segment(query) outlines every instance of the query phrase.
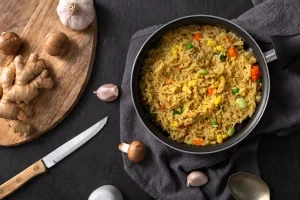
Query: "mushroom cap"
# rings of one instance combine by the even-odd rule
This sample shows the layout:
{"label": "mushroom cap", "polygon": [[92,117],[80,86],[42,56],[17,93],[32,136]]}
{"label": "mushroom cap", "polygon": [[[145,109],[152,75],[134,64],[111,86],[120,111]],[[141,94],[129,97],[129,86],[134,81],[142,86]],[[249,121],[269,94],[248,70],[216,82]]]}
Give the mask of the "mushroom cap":
{"label": "mushroom cap", "polygon": [[146,147],[142,142],[138,141],[133,141],[130,145],[128,149],[127,155],[128,153],[128,158],[132,161],[137,163],[138,162],[142,161],[144,158],[146,154]]}
{"label": "mushroom cap", "polygon": [[0,52],[5,55],[12,55],[17,53],[21,45],[22,41],[21,39],[16,33],[12,32],[3,32],[0,36]]}
{"label": "mushroom cap", "polygon": [[56,32],[52,32],[47,35],[45,40],[44,47],[45,50],[49,55],[56,56],[60,55],[65,47],[69,44],[69,39],[67,35],[66,34],[59,31],[54,31]]}

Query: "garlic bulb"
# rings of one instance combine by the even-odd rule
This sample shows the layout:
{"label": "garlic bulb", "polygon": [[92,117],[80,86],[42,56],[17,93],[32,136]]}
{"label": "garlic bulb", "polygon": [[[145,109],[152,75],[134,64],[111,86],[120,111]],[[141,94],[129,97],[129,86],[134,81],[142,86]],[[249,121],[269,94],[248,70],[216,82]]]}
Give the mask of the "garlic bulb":
{"label": "garlic bulb", "polygon": [[207,175],[200,171],[194,171],[190,173],[187,178],[187,186],[201,186],[207,183],[208,182],[208,178]]}
{"label": "garlic bulb", "polygon": [[104,185],[98,188],[89,196],[88,200],[123,200],[123,197],[121,192],[115,187],[111,185]]}
{"label": "garlic bulb", "polygon": [[64,26],[69,27],[75,30],[82,30],[86,28],[93,22],[95,15],[94,11],[93,0],[60,0],[58,5],[57,8],[57,14],[58,14],[61,21]]}

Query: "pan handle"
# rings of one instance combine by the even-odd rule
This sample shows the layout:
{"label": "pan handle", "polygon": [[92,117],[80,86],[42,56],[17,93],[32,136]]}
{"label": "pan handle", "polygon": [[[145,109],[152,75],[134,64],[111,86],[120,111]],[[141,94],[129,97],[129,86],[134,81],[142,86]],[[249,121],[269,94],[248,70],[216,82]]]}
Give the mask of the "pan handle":
{"label": "pan handle", "polygon": [[[273,45],[274,49],[274,54],[276,51],[276,57],[278,58],[281,68],[287,68],[292,62],[294,60],[300,55],[300,34],[296,34],[298,35],[284,36],[271,36],[270,39]],[[272,57],[272,52],[268,53],[267,51],[269,57]],[[270,61],[272,60],[271,58]]]}
{"label": "pan handle", "polygon": [[271,62],[275,60],[277,60],[277,58],[276,54],[275,49],[272,49],[266,52],[264,52],[265,60],[266,58],[267,63]]}

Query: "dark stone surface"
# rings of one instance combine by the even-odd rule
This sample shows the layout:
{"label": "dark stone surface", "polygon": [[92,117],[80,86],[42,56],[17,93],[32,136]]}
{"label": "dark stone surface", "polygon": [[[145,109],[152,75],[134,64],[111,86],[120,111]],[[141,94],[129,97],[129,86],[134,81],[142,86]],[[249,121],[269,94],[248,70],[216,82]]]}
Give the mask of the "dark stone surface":
{"label": "dark stone surface", "polygon": [[[97,11],[99,33],[95,65],[90,81],[82,98],[78,104],[68,117],[54,129],[45,135],[31,142],[20,146],[8,148],[0,148],[1,163],[0,168],[0,183],[3,183],[62,144],[83,131],[101,119],[108,115],[109,121],[105,128],[93,139],[76,152],[52,168],[45,174],[36,178],[8,198],[14,200],[31,200],[40,199],[47,200],[74,199],[87,199],[91,192],[98,187],[105,184],[115,185],[121,190],[125,198],[131,200],[152,199],[133,182],[123,169],[121,154],[117,148],[119,141],[119,100],[109,103],[102,102],[96,98],[92,92],[104,83],[113,83],[120,86],[123,74],[127,50],[131,35],[138,30],[156,24],[162,24],[179,17],[194,14],[208,14],[215,15],[230,19],[236,17],[253,6],[250,0],[223,1],[219,0],[108,0],[104,1],[96,0],[95,4]],[[299,166],[300,136],[295,133],[286,137],[264,136],[261,140],[258,154],[260,167],[263,178],[271,188],[272,199],[300,199],[300,179]]]}

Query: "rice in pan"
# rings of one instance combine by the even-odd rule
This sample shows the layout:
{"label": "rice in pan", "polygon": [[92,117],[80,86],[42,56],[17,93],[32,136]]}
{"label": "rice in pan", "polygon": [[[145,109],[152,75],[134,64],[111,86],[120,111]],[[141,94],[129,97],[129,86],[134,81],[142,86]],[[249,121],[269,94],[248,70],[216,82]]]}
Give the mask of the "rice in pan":
{"label": "rice in pan", "polygon": [[156,46],[150,50],[142,68],[140,83],[141,99],[149,112],[149,116],[155,123],[160,125],[169,135],[174,140],[191,145],[202,146],[213,145],[221,143],[234,135],[236,124],[240,123],[254,114],[257,102],[259,102],[261,95],[260,89],[261,87],[260,70],[256,63],[256,59],[251,51],[244,48],[244,44],[242,39],[234,33],[217,26],[201,25],[189,25],[172,31],[163,36]]}

